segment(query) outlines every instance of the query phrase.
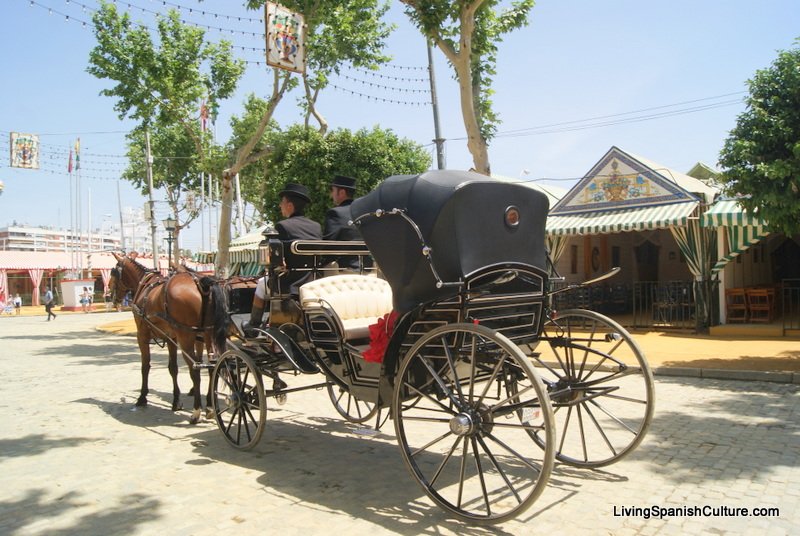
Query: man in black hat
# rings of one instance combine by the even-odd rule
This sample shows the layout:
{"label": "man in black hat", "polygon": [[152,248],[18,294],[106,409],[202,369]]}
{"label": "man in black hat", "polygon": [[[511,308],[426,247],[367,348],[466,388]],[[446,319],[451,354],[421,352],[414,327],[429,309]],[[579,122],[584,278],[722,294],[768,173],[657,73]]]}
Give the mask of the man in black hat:
{"label": "man in black hat", "polygon": [[320,224],[304,216],[306,205],[311,202],[306,186],[294,183],[287,183],[285,187],[279,194],[281,200],[279,206],[282,215],[285,219],[278,222],[275,227],[281,241],[287,241],[301,239],[320,240],[322,236]]}
{"label": "man in black hat", "polygon": [[[299,285],[312,277],[314,273],[302,269],[311,267],[313,261],[312,257],[292,256],[289,250],[289,243],[294,240],[322,240],[322,234],[320,224],[304,216],[305,207],[311,200],[306,186],[294,183],[288,183],[279,194],[280,199],[279,208],[284,219],[276,223],[275,227],[279,239],[285,243],[284,254],[285,262],[290,271],[280,278],[280,284],[281,288],[295,294]],[[262,277],[258,281],[251,311],[251,317],[246,329],[261,325],[269,293],[267,286],[267,277]]]}
{"label": "man in black hat", "polygon": [[[336,175],[330,185],[330,196],[335,206],[327,211],[325,218],[325,224],[323,236],[324,240],[340,240],[344,241],[357,240],[362,240],[360,233],[350,222],[351,218],[350,208],[356,188],[356,179],[351,177]],[[344,256],[335,259],[341,268],[359,269],[359,257]]]}

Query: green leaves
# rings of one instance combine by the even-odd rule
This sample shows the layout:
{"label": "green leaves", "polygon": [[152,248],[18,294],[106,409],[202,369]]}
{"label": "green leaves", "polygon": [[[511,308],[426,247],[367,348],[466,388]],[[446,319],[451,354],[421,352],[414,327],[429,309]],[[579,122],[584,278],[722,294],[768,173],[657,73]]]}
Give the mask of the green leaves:
{"label": "green leaves", "polygon": [[719,164],[724,170],[720,178],[728,194],[747,196],[741,200],[747,211],[757,211],[760,217],[769,223],[771,229],[789,235],[800,232],[800,196],[798,192],[798,178],[800,174],[800,47],[780,52],[777,58],[769,68],[757,71],[748,83],[750,94],[746,100],[747,108],[737,119],[737,123],[727,139],[720,154]]}
{"label": "green leaves", "polygon": [[406,13],[428,39],[443,51],[453,68],[461,89],[462,113],[469,140],[468,145],[477,170],[485,173],[489,172],[487,145],[496,132],[500,120],[492,108],[492,78],[496,73],[498,46],[502,41],[504,35],[528,24],[528,16],[534,5],[534,0],[521,0],[513,2],[507,9],[498,10],[499,0],[402,0],[406,7]]}
{"label": "green leaves", "polygon": [[[324,136],[315,130],[295,125],[282,132],[273,126],[259,143],[270,146],[269,154],[262,160],[243,169],[240,178],[245,198],[260,210],[265,217],[274,221],[280,217],[277,194],[286,182],[298,182],[308,186],[313,202],[307,209],[308,216],[322,222],[326,210],[330,207],[329,184],[334,175],[341,174],[357,178],[359,182],[357,195],[362,195],[372,190],[376,184],[391,175],[422,172],[430,167],[430,154],[416,143],[400,138],[391,131],[375,127],[354,132],[344,129],[335,130]],[[253,96],[248,99],[248,115],[232,122],[236,135],[246,136],[247,129],[254,124],[261,108],[267,104]]]}

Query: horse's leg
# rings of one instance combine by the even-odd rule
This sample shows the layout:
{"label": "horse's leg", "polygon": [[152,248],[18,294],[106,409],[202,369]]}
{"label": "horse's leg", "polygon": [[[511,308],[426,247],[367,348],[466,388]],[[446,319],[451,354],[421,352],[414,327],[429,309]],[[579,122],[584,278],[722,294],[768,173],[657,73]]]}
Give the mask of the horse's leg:
{"label": "horse's leg", "polygon": [[168,351],[169,353],[168,369],[172,378],[173,386],[173,394],[172,411],[177,411],[183,408],[180,400],[180,391],[178,383],[178,371],[177,352],[177,348],[175,344],[171,342],[167,342]]}
{"label": "horse's leg", "polygon": [[179,335],[178,338],[180,346],[184,353],[184,359],[189,369],[192,382],[193,400],[194,401],[192,414],[190,418],[190,424],[196,424],[200,420],[201,411],[200,370],[193,365],[202,359],[202,343],[201,346],[201,351],[198,359],[198,354],[195,349],[196,345],[193,333]]}
{"label": "horse's leg", "polygon": [[[195,344],[195,356],[199,356],[198,360],[199,364],[203,362],[203,354],[204,350],[203,341],[197,341]],[[194,396],[194,387],[192,387],[188,394],[190,396]],[[210,353],[210,348],[209,351]]]}
{"label": "horse's leg", "polygon": [[140,350],[141,358],[141,376],[142,380],[141,384],[140,395],[135,405],[141,407],[147,405],[147,394],[149,393],[148,382],[151,358],[150,351],[150,335],[148,330],[143,330],[140,325],[137,331],[137,342]]}

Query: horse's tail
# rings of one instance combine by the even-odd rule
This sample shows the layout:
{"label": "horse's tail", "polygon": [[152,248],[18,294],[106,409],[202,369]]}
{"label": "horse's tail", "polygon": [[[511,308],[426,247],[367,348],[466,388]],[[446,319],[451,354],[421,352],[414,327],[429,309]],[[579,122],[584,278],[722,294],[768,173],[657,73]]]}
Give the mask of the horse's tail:
{"label": "horse's tail", "polygon": [[225,351],[227,343],[227,337],[229,329],[230,319],[228,312],[227,294],[217,280],[207,277],[202,280],[203,284],[208,286],[210,293],[210,297],[211,317],[213,329],[213,344],[215,348],[215,352],[219,355]]}

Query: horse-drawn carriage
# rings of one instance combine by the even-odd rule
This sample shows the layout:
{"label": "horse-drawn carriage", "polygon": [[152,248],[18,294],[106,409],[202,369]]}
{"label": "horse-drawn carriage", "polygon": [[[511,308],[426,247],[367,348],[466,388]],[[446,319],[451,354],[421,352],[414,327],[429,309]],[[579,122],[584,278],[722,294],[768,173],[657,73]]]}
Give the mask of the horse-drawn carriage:
{"label": "horse-drawn carriage", "polygon": [[[607,317],[588,310],[553,311],[549,308],[551,269],[544,241],[547,200],[544,195],[523,185],[496,182],[474,173],[446,171],[388,178],[374,191],[352,203],[351,215],[366,244],[298,241],[286,245],[276,240],[269,241],[271,310],[268,322],[250,334],[242,325],[252,299],[252,283],[230,290],[229,307],[237,332],[215,364],[212,375],[212,401],[217,424],[229,443],[244,450],[255,446],[265,429],[267,399],[282,400],[290,391],[326,387],[338,412],[348,421],[381,423],[380,411],[389,411],[405,465],[430,498],[447,512],[473,522],[495,523],[511,518],[528,508],[545,488],[555,460],[576,466],[597,467],[615,462],[633,450],[643,439],[654,412],[653,375],[640,349],[623,328]],[[340,274],[306,282],[294,297],[283,283],[281,266],[304,266],[312,272],[333,255],[369,255],[377,262],[385,278],[361,274]],[[283,379],[296,374],[322,374],[322,383],[291,388]]]}

